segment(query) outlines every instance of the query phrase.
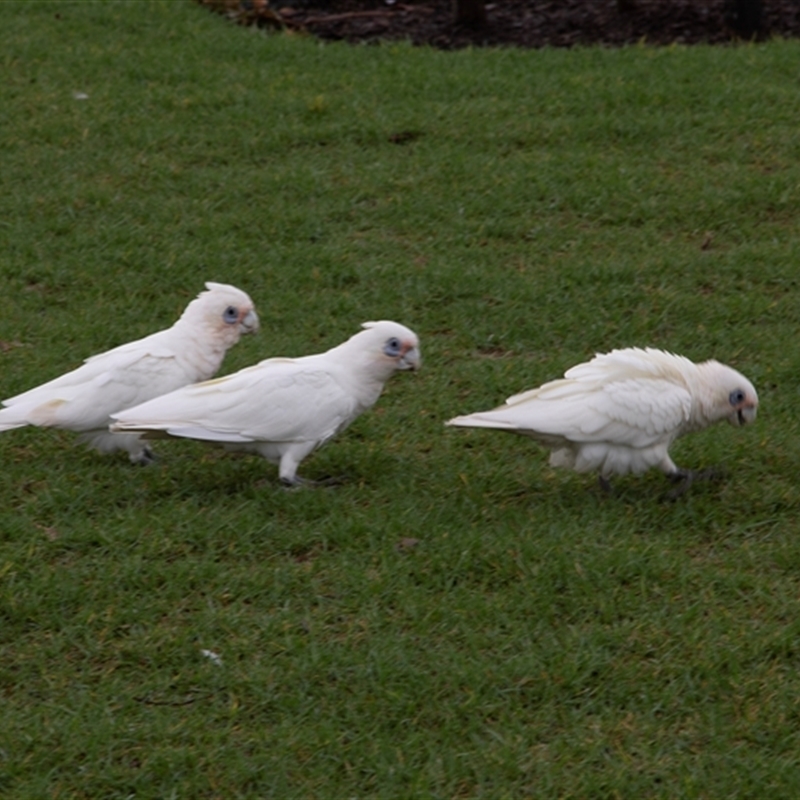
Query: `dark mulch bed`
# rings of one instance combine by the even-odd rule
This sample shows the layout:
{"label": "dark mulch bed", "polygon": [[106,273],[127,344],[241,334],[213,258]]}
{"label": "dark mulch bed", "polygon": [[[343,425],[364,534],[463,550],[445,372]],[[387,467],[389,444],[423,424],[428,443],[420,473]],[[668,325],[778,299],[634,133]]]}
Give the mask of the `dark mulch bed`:
{"label": "dark mulch bed", "polygon": [[[388,40],[408,40],[415,44],[450,49],[468,46],[565,47],[596,44],[615,46],[639,42],[661,45],[669,44],[724,43],[738,39],[731,27],[730,7],[733,0],[632,0],[633,10],[620,12],[616,0],[500,0],[486,5],[487,24],[480,30],[454,25],[451,0],[270,0],[197,0],[202,4],[227,15],[236,22],[305,31],[322,39],[366,43]],[[800,0],[763,0],[762,28],[755,38],[800,36]]]}

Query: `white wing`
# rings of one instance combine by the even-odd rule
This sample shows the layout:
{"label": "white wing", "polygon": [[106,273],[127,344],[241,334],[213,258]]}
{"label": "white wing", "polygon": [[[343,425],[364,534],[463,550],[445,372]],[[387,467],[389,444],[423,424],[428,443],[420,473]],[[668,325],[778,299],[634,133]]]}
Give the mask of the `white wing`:
{"label": "white wing", "polygon": [[55,379],[4,401],[6,408],[0,411],[0,430],[24,424],[55,426],[78,431],[105,427],[112,412],[137,404],[156,395],[170,391],[192,379],[176,354],[177,348],[168,346],[164,331],[89,358],[82,366]]}
{"label": "white wing", "polygon": [[549,446],[559,446],[566,442],[577,443],[610,442],[637,448],[646,447],[675,435],[689,419],[691,408],[691,396],[686,389],[667,379],[638,377],[604,383],[579,381],[566,379],[554,381],[539,388],[510,397],[503,406],[493,410],[454,418],[449,424],[458,426],[498,428],[530,436]]}
{"label": "white wing", "polygon": [[111,427],[115,431],[165,431],[168,435],[228,443],[325,441],[353,419],[360,409],[352,392],[346,391],[329,370],[293,359],[269,359],[231,375],[180,389],[131,409],[112,415],[118,422]]}

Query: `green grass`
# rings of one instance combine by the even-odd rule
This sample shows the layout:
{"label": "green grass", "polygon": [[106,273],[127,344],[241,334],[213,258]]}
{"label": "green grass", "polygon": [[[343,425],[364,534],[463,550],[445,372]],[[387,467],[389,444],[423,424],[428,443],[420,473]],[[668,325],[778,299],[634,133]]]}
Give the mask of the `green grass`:
{"label": "green grass", "polygon": [[[338,489],[284,491],[271,465],[183,442],[159,442],[160,464],[147,470],[76,447],[67,433],[25,429],[0,436],[0,690],[0,795],[4,798],[794,798],[800,796],[800,446],[798,437],[800,125],[798,42],[712,48],[435,52],[399,45],[352,47],[241,29],[189,2],[3,3],[0,105],[0,396],[10,396],[78,364],[86,356],[169,325],[208,279],[235,283],[252,294],[264,327],[230,351],[224,373],[269,356],[313,353],[339,342],[370,318],[395,318],[420,333],[425,361],[421,374],[394,378],[376,408],[303,465],[307,477],[345,474]],[[752,429],[716,428],[678,442],[672,454],[685,467],[725,464],[728,475],[668,504],[660,475],[617,480],[615,497],[601,497],[590,477],[550,470],[543,452],[523,439],[442,427],[449,416],[492,406],[600,350],[647,344],[731,364],[751,378],[761,393],[761,417]]]}

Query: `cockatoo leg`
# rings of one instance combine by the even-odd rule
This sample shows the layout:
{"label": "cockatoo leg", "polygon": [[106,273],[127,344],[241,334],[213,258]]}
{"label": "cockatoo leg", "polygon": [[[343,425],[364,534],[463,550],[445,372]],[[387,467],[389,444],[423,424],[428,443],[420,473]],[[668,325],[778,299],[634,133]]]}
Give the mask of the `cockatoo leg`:
{"label": "cockatoo leg", "polygon": [[340,478],[327,478],[316,481],[302,478],[296,474],[300,461],[316,449],[317,443],[313,442],[298,443],[286,448],[281,454],[279,464],[279,475],[281,483],[286,487],[311,486],[328,486],[337,485],[343,482]]}

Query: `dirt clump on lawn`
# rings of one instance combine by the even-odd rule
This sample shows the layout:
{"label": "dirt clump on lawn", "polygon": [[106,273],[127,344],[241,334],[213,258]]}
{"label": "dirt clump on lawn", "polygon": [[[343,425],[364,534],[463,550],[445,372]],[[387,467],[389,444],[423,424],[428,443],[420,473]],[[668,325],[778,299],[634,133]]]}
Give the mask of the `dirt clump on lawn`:
{"label": "dirt clump on lawn", "polygon": [[[404,40],[443,49],[454,49],[470,46],[507,46],[529,48],[595,45],[618,46],[642,42],[656,45],[709,43],[720,44],[740,39],[731,26],[731,0],[629,0],[622,4],[628,10],[620,10],[618,0],[499,0],[485,4],[487,24],[478,30],[453,24],[452,0],[197,0],[203,5],[241,24],[264,26],[304,32],[325,40],[343,40],[354,44]],[[800,37],[800,2],[796,0],[764,0],[760,31],[752,38]]]}

